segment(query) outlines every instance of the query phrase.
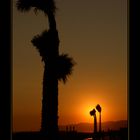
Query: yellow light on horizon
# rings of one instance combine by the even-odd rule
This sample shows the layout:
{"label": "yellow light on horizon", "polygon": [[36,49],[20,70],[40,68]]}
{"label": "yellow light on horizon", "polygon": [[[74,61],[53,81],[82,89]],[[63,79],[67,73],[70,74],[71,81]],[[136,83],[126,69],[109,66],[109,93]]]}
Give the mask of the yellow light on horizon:
{"label": "yellow light on horizon", "polygon": [[80,118],[82,122],[92,123],[93,121],[93,116],[90,115],[90,111],[94,109],[96,109],[96,114],[98,120],[99,117],[99,113],[96,108],[97,103],[98,104],[100,105],[102,109],[101,114],[102,118],[102,122],[107,121],[111,118],[110,113],[109,109],[110,111],[110,109],[108,104],[102,101],[97,99],[97,100],[94,99],[92,103],[90,98],[90,100],[86,99],[86,102],[85,100],[80,103],[82,104],[79,104],[79,106],[77,110],[78,113],[76,113],[80,115],[78,116],[82,116]]}
{"label": "yellow light on horizon", "polygon": [[[101,120],[102,122],[111,121],[115,121],[119,119],[119,115],[118,113],[116,114],[115,110],[117,110],[115,103],[112,106],[112,101],[108,99],[105,95],[103,96],[101,96],[102,91],[97,90],[96,92],[91,90],[86,90],[79,93],[83,96],[79,96],[78,100],[73,100],[72,104],[70,104],[71,108],[69,108],[69,110],[63,106],[63,109],[59,115],[62,116],[59,118],[59,122],[60,124],[75,123],[84,123],[82,122],[89,123],[93,123],[93,116],[90,115],[90,111],[97,108],[96,107],[97,103],[98,104],[100,105],[102,109],[101,114]],[[97,122],[99,122],[99,112],[96,110]],[[85,93],[90,92],[95,93],[91,95],[89,95]],[[66,114],[65,116],[62,114]]]}

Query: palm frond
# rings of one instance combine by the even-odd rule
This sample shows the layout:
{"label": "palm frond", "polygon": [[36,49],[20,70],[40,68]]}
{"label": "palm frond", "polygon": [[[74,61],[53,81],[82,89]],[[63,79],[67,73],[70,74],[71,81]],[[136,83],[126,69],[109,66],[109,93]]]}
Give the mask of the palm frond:
{"label": "palm frond", "polygon": [[73,70],[73,66],[76,64],[73,59],[66,54],[63,54],[59,56],[58,59],[58,65],[57,72],[58,80],[60,80],[61,82],[61,80],[65,83],[70,75],[71,75]]}
{"label": "palm frond", "polygon": [[98,103],[96,107],[96,109],[99,111],[97,112],[101,112],[101,107]]}
{"label": "palm frond", "polygon": [[48,31],[47,30],[43,31],[39,36],[39,34],[33,37],[33,39],[31,41],[34,47],[37,47],[35,48],[39,51],[40,55],[43,59],[43,60],[47,60],[47,58],[52,58],[54,55],[54,53],[57,49],[59,44],[59,40],[57,31],[53,32],[55,31],[49,30]]}
{"label": "palm frond", "polygon": [[32,8],[34,0],[17,0],[16,5],[16,6],[19,11],[24,12],[28,11]]}
{"label": "palm frond", "polygon": [[93,116],[95,115],[96,111],[95,109],[94,109],[90,111],[90,115]]}
{"label": "palm frond", "polygon": [[16,5],[17,9],[22,12],[26,12],[27,10],[27,12],[32,8],[34,8],[34,11],[37,12],[39,10],[43,11],[45,14],[51,13],[55,13],[56,8],[55,3],[55,1],[53,0],[17,0]]}
{"label": "palm frond", "polygon": [[48,43],[48,31],[46,30],[44,31],[43,31],[41,35],[37,34],[39,35],[34,36],[32,40],[31,41],[31,42],[35,48],[39,51],[40,55],[42,57],[42,61],[45,57],[46,55],[47,57],[47,52],[48,54],[49,50],[47,50],[49,46]]}

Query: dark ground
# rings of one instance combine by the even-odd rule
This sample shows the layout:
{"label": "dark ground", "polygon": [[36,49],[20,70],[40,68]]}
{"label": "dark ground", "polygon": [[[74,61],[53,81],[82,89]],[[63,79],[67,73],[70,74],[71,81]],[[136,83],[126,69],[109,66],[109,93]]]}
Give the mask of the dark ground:
{"label": "dark ground", "polygon": [[[15,140],[51,140],[47,138],[45,138],[47,137],[42,134],[38,132],[20,132],[18,133],[13,133],[12,139]],[[91,134],[89,133],[90,134],[86,133],[82,133],[70,132],[68,133],[64,132],[60,132],[58,138],[55,139],[60,140],[83,140],[84,138],[91,137]]]}
{"label": "dark ground", "polygon": [[[94,135],[91,133],[87,133],[71,132],[59,132],[59,136],[56,138],[50,139],[45,136],[39,132],[19,132],[17,133],[13,133],[12,138],[12,140],[83,140],[85,139],[90,138]],[[104,132],[102,133],[103,139],[100,140],[128,140],[128,130],[126,127],[125,129],[123,128],[118,131],[114,131]],[[98,140],[100,139],[95,139]]]}

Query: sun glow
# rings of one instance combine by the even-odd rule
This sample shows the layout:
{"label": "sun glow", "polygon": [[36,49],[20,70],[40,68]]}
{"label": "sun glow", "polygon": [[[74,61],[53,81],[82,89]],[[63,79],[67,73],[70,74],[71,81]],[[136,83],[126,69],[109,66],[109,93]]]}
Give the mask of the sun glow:
{"label": "sun glow", "polygon": [[[114,121],[118,119],[118,117],[116,114],[115,109],[114,111],[114,106],[112,106],[112,101],[108,99],[109,98],[105,95],[107,94],[106,91],[92,90],[89,89],[84,91],[84,90],[80,92],[80,95],[78,99],[73,98],[70,102],[68,99],[67,103],[69,103],[69,106],[65,106],[63,104],[62,108],[60,105],[59,114],[60,118],[59,119],[59,123],[62,124],[79,123],[83,122],[88,123],[93,123],[93,116],[90,115],[90,111],[94,109],[95,109],[98,103],[101,107],[101,116],[102,122],[110,121]],[[97,121],[99,122],[99,114],[100,114],[96,108],[96,110]],[[72,107],[70,108],[68,110],[68,107]],[[64,116],[63,114],[68,114]],[[90,93],[91,94],[86,94],[86,93]],[[64,104],[66,102],[62,103]],[[62,109],[63,107],[63,111]],[[105,94],[102,94],[103,93]]]}
{"label": "sun glow", "polygon": [[106,121],[111,117],[109,112],[110,108],[109,108],[108,104],[103,101],[99,100],[100,99],[95,100],[95,98],[91,103],[91,98],[89,101],[87,98],[85,102],[85,100],[81,102],[80,106],[79,106],[77,111],[81,117],[82,121],[81,119],[82,122],[92,123],[93,121],[93,116],[90,115],[90,111],[94,109],[96,109],[96,115],[98,120],[99,114],[99,113],[96,108],[97,103],[98,104],[101,106],[102,110],[101,112],[102,116],[102,121]]}

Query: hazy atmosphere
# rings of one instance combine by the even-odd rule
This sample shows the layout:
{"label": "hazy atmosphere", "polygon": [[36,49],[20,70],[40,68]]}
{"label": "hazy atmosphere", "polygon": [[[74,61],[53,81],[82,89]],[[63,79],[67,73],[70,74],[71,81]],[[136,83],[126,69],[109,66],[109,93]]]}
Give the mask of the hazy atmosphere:
{"label": "hazy atmosphere", "polygon": [[[56,14],[57,29],[59,34],[60,44],[60,53],[66,52],[72,57],[73,57],[76,63],[73,73],[69,78],[66,84],[59,82],[59,101],[58,105],[59,125],[75,124],[83,122],[92,123],[93,119],[88,112],[98,104],[102,105],[102,121],[104,122],[108,121],[127,120],[127,0],[56,0],[57,11]],[[41,113],[42,88],[43,70],[43,62],[41,62],[41,58],[36,50],[31,44],[31,40],[34,35],[38,34],[48,27],[48,20],[41,11],[36,16],[33,11],[26,13],[18,12],[15,5],[16,0],[13,0],[13,79],[13,131],[35,131],[40,129]]]}

